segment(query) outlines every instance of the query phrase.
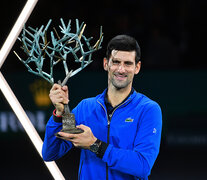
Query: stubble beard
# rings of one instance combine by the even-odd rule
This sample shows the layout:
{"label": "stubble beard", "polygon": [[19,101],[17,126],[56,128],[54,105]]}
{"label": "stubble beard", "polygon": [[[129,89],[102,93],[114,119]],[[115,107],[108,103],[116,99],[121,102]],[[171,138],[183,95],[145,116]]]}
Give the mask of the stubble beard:
{"label": "stubble beard", "polygon": [[120,90],[125,88],[132,82],[127,79],[124,81],[119,81],[114,78],[112,78],[111,81],[112,85],[118,90]]}

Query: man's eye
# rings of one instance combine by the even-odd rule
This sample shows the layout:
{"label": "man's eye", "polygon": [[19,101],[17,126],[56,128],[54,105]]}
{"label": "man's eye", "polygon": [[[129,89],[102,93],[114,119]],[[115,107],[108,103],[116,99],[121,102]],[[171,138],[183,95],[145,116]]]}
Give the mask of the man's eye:
{"label": "man's eye", "polygon": [[132,62],[125,62],[126,65],[129,66],[133,64]]}
{"label": "man's eye", "polygon": [[119,64],[119,61],[113,60],[112,59],[113,64]]}

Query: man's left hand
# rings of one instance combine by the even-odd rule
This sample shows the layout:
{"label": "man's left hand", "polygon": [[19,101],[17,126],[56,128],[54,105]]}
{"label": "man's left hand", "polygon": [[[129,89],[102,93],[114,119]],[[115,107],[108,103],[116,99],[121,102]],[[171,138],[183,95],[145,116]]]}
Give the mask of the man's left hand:
{"label": "man's left hand", "polygon": [[80,124],[82,125],[76,126],[76,127],[81,129],[85,131],[84,132],[79,134],[73,134],[61,132],[57,133],[61,136],[62,136],[62,139],[72,142],[75,147],[81,147],[79,148],[89,149],[89,148],[97,139],[93,134],[90,128],[87,126]]}

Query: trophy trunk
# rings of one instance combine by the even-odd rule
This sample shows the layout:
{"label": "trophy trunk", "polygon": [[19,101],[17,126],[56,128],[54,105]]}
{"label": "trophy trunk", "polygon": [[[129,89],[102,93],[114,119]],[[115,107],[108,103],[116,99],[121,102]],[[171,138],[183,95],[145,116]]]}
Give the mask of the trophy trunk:
{"label": "trophy trunk", "polygon": [[78,134],[83,132],[83,130],[78,128],[76,128],[76,124],[75,117],[73,113],[64,113],[62,116],[63,129],[60,131],[73,134]]}

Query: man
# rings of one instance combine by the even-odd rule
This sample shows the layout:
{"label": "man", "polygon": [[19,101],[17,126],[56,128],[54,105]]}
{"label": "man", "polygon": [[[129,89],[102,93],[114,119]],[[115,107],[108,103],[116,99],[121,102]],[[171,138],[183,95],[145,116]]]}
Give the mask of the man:
{"label": "man", "polygon": [[[161,110],[158,104],[142,94],[137,92],[132,88],[133,76],[139,73],[141,65],[140,58],[140,47],[134,38],[126,35],[118,35],[108,43],[106,57],[103,61],[104,68],[108,73],[108,88],[101,94],[93,98],[89,98],[82,101],[73,109],[78,127],[85,131],[80,134],[71,134],[59,132],[62,128],[61,116],[64,109],[64,104],[68,104],[68,90],[67,86],[62,87],[55,83],[50,92],[50,98],[56,109],[47,124],[42,153],[44,161],[50,161],[55,160],[61,157],[70,150],[73,146],[81,148],[81,153],[79,169],[79,179],[83,180],[106,180],[111,179],[115,180],[148,179],[152,167],[159,152],[161,133],[162,119]],[[58,132],[65,140],[59,139],[53,135]]]}

